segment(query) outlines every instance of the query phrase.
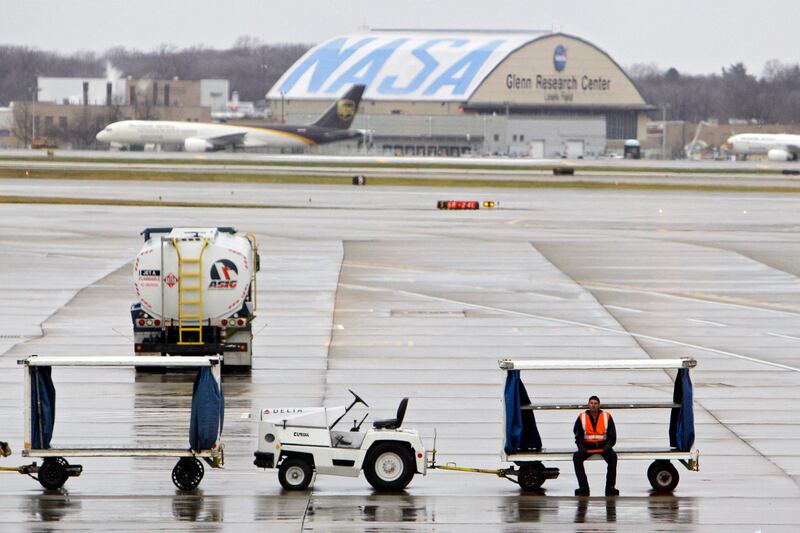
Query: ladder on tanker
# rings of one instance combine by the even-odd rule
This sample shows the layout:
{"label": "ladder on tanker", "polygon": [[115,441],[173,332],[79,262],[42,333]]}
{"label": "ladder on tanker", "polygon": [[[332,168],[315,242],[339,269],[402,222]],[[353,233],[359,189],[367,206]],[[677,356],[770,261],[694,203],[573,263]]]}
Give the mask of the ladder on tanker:
{"label": "ladder on tanker", "polygon": [[[208,244],[208,238],[204,237],[201,242],[199,238],[173,238],[172,243],[177,253],[179,274],[178,283],[178,323],[178,345],[203,345],[202,324],[202,310],[203,306],[202,293],[202,260],[203,254]],[[193,244],[195,246],[186,246],[182,253],[179,243]]]}

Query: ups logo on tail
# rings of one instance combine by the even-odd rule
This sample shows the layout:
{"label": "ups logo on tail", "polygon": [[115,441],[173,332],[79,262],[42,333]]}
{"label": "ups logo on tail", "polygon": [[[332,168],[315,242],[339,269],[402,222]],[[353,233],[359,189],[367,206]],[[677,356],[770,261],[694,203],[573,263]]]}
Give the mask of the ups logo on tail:
{"label": "ups logo on tail", "polygon": [[342,99],[337,102],[337,117],[342,120],[345,121],[351,120],[355,114],[355,110],[356,106],[354,101],[349,99]]}

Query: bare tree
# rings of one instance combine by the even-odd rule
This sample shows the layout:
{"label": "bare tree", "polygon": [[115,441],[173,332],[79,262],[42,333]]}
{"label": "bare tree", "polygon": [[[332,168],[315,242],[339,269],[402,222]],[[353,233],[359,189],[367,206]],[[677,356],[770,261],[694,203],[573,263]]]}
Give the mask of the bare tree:
{"label": "bare tree", "polygon": [[87,148],[91,146],[95,143],[95,137],[97,133],[97,127],[92,114],[87,106],[83,106],[77,121],[74,121],[64,133],[67,139],[72,142],[73,147],[82,148]]}
{"label": "bare tree", "polygon": [[13,102],[14,135],[18,142],[25,146],[30,146],[32,139],[32,123],[31,102],[22,100]]}

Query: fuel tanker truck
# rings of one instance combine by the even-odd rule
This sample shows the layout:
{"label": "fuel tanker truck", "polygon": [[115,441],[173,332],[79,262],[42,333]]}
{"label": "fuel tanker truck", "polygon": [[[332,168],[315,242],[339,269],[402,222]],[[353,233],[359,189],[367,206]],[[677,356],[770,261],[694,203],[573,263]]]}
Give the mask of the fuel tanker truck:
{"label": "fuel tanker truck", "polygon": [[137,355],[224,355],[224,366],[250,368],[252,358],[252,325],[256,309],[256,273],[260,267],[255,237],[251,234],[243,234],[230,227],[211,228],[148,228],[143,231],[144,244],[134,260],[133,275],[137,301],[131,307],[134,337],[134,350]]}

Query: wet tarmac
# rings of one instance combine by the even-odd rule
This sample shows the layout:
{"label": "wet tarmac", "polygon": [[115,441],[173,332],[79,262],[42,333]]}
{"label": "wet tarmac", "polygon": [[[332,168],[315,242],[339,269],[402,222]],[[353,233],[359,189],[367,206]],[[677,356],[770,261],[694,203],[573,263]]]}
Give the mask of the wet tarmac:
{"label": "wet tarmac", "polygon": [[[257,233],[262,256],[253,372],[226,376],[226,469],[208,470],[197,493],[176,492],[170,477],[174,460],[153,458],[83,459],[84,473],[59,492],[45,492],[34,479],[0,471],[0,531],[114,530],[437,531],[796,531],[800,524],[800,416],[795,405],[800,401],[800,198],[776,194],[570,190],[480,190],[215,184],[1,181],[23,195],[186,199],[197,202],[234,201],[287,206],[269,209],[132,207],[5,204],[0,211],[0,272],[5,280],[0,292],[0,436],[18,452],[22,444],[22,373],[15,361],[26,355],[130,355],[129,307],[134,299],[130,265],[145,226],[228,225]],[[680,469],[681,483],[673,496],[652,495],[642,462],[620,462],[617,498],[575,498],[572,466],[561,462],[562,477],[547,482],[541,494],[520,494],[518,486],[490,475],[436,472],[415,479],[402,495],[378,495],[362,479],[319,477],[309,493],[282,493],[275,473],[254,468],[255,427],[238,414],[267,404],[293,406],[335,405],[347,402],[350,387],[370,403],[370,419],[390,417],[403,396],[411,397],[405,426],[418,428],[430,447],[436,430],[439,460],[492,469],[501,466],[500,358],[656,358],[694,356],[700,363],[694,374],[700,472]],[[192,375],[180,374],[138,375],[130,369],[58,370],[53,372],[59,399],[54,443],[61,445],[185,446]],[[597,375],[556,372],[525,377],[530,392],[540,399],[578,401],[597,393],[603,400],[669,398],[673,377],[664,371],[610,372]],[[667,411],[616,411],[620,446],[667,446]],[[575,412],[536,415],[547,446],[569,447]],[[498,200],[500,208],[473,212],[437,211],[437,199]],[[604,464],[587,464],[591,486],[600,495]],[[0,466],[22,463],[17,452]]]}

